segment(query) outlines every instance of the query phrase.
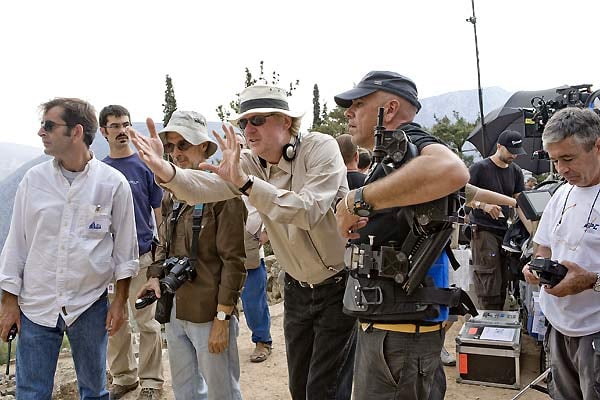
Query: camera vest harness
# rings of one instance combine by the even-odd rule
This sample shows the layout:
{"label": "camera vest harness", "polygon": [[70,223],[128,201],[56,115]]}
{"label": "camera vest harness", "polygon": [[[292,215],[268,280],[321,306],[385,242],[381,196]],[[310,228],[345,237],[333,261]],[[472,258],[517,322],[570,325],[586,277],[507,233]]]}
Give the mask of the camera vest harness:
{"label": "camera vest harness", "polygon": [[[455,268],[457,264],[449,247],[454,222],[459,222],[456,212],[460,206],[459,193],[453,193],[445,197],[426,203],[404,207],[396,207],[378,211],[370,217],[368,225],[359,231],[361,238],[353,242],[347,250],[346,262],[350,270],[344,298],[344,312],[365,321],[378,322],[420,321],[439,317],[441,304],[452,308],[452,313],[462,315],[468,312],[477,316],[476,308],[466,293],[459,288],[440,288],[435,286],[432,278],[426,274],[445,248]],[[380,108],[378,125],[375,129],[374,163],[364,185],[381,179],[419,155],[418,147],[410,141],[409,133],[428,134],[415,124],[406,124],[395,130],[387,130],[382,126],[383,114]]]}

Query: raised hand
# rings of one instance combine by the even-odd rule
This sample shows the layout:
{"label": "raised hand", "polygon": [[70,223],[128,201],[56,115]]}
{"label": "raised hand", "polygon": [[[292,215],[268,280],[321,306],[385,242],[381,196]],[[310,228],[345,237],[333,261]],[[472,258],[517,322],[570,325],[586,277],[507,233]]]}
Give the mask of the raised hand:
{"label": "raised hand", "polygon": [[221,138],[217,132],[213,130],[213,134],[218,143],[223,156],[222,160],[218,166],[205,162],[200,164],[198,168],[203,170],[207,170],[217,174],[224,180],[230,182],[238,187],[243,186],[248,179],[248,175],[243,170],[240,163],[240,154],[241,146],[237,139],[236,135],[232,126],[223,124],[222,127],[225,133],[225,139]]}
{"label": "raised hand", "polygon": [[171,164],[163,159],[163,152],[164,150],[162,142],[157,133],[154,122],[150,117],[145,120],[151,137],[146,137],[131,127],[128,127],[132,142],[138,151],[138,154],[140,158],[162,182],[169,182],[175,174],[175,172]]}

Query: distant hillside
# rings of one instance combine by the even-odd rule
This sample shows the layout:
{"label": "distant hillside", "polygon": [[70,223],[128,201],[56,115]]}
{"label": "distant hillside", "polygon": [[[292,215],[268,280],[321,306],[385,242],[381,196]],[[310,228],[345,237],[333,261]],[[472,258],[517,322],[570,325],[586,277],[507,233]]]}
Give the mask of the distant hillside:
{"label": "distant hillside", "polygon": [[25,163],[42,154],[44,150],[32,146],[10,143],[0,143],[0,153],[2,156],[0,159],[0,181],[5,178]]}
{"label": "distant hillside", "polygon": [[[462,90],[422,99],[422,108],[416,116],[415,121],[426,127],[432,127],[435,123],[434,115],[440,118],[447,116],[453,120],[453,111],[458,111],[462,117],[471,122],[475,122],[479,115],[479,102],[477,90]],[[484,108],[484,115],[492,110],[501,106],[508,100],[512,93],[498,87],[483,88]]]}

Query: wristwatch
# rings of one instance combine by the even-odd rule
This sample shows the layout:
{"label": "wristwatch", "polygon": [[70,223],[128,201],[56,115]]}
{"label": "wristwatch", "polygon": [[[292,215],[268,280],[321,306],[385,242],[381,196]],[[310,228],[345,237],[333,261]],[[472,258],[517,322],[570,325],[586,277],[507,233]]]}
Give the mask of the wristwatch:
{"label": "wristwatch", "polygon": [[247,190],[251,188],[254,182],[254,176],[250,175],[249,174],[248,179],[245,184],[241,187],[239,189],[240,192],[245,195],[248,196]]}
{"label": "wristwatch", "polygon": [[480,209],[481,203],[480,201],[476,201],[475,200],[474,205],[476,209]]}
{"label": "wristwatch", "polygon": [[596,292],[600,292],[600,272],[599,274],[598,272],[596,281],[593,287],[593,290]]}
{"label": "wristwatch", "polygon": [[373,211],[373,206],[369,204],[364,200],[363,195],[364,187],[359,187],[355,192],[353,207],[353,214],[362,217],[369,217],[373,214],[374,210]]}
{"label": "wristwatch", "polygon": [[216,315],[217,320],[221,321],[230,320],[231,316],[223,311],[218,311]]}

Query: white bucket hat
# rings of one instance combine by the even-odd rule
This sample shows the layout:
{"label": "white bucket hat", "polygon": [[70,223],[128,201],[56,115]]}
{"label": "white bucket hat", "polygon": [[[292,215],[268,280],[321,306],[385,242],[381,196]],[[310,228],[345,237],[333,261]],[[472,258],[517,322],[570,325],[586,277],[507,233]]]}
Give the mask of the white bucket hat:
{"label": "white bucket hat", "polygon": [[166,134],[169,132],[174,132],[179,134],[187,141],[193,145],[198,145],[205,142],[209,142],[206,155],[207,158],[213,155],[217,149],[217,144],[209,137],[206,119],[202,114],[192,111],[174,111],[166,127],[163,128],[158,134],[163,143],[166,143]]}
{"label": "white bucket hat", "polygon": [[286,115],[292,118],[291,134],[297,135],[300,129],[301,122],[304,112],[295,112],[290,110],[287,98],[287,94],[284,89],[275,86],[259,85],[255,85],[245,88],[240,95],[240,113],[232,115],[228,122],[239,127],[238,120],[248,115],[256,113],[260,114],[279,113]]}

